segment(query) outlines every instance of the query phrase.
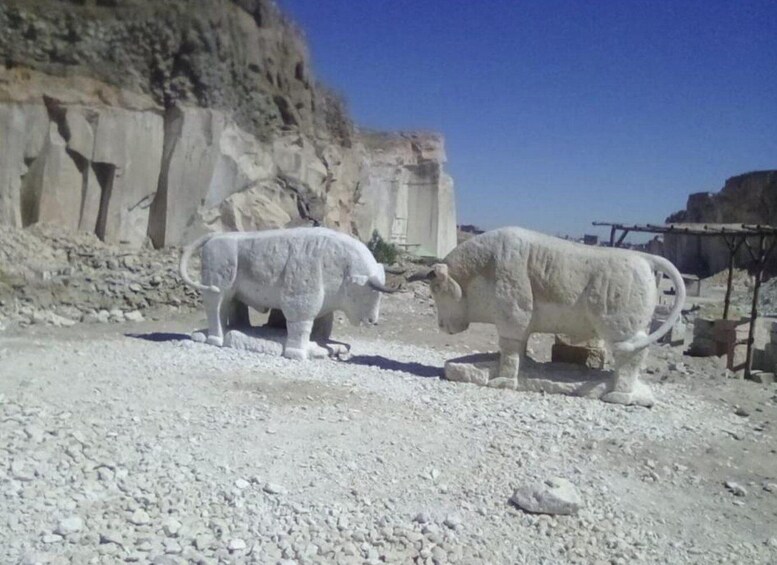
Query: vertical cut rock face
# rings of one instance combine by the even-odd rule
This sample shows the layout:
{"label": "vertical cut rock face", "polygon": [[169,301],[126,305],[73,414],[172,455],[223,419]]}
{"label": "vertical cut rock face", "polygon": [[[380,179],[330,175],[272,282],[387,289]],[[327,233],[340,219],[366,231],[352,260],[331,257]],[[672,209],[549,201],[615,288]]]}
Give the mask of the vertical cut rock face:
{"label": "vertical cut rock face", "polygon": [[[686,209],[675,213],[666,219],[667,223],[698,223],[749,224],[777,225],[777,170],[752,172],[727,179],[722,190],[717,193],[696,193],[689,196]],[[684,272],[705,276],[711,275],[728,267],[729,251],[724,241],[716,237],[689,237],[666,234],[664,238],[664,255],[674,263]],[[735,258],[735,266],[740,267],[747,266],[752,261],[746,249],[741,248]],[[777,257],[773,256],[767,267],[769,271],[775,272],[777,265]]]}
{"label": "vertical cut rock face", "polygon": [[40,221],[92,232],[109,242],[141,246],[148,240],[156,246],[180,245],[207,231],[260,229],[317,223],[369,238],[375,228],[385,237],[421,253],[443,256],[455,245],[455,208],[451,178],[443,172],[444,153],[442,137],[430,134],[360,134],[350,121],[340,98],[311,78],[309,56],[302,36],[270,0],[5,0],[0,6],[0,49],[6,64],[0,71],[0,223],[20,228]]}
{"label": "vertical cut rock face", "polygon": [[442,170],[446,159],[442,137],[429,133],[411,133],[393,134],[374,132],[361,132],[357,139],[364,145],[366,164],[360,186],[359,205],[356,210],[356,221],[359,233],[369,233],[373,230],[389,236],[390,240],[417,254],[442,257],[456,246],[456,212],[452,178]]}

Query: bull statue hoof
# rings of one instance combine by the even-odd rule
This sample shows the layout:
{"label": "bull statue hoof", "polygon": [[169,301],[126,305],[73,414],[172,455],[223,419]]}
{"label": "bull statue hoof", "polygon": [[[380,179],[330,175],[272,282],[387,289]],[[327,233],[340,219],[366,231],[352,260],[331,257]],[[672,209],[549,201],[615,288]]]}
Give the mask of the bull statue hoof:
{"label": "bull statue hoof", "polygon": [[616,404],[642,406],[648,408],[652,407],[655,403],[655,399],[651,390],[647,385],[637,382],[632,392],[626,392],[614,391],[607,393],[601,397],[601,401]]}
{"label": "bull statue hoof", "polygon": [[191,333],[191,340],[195,342],[196,343],[206,343],[207,337],[205,333],[201,331],[195,331]]}
{"label": "bull statue hoof", "polygon": [[330,351],[326,348],[319,345],[313,342],[311,342],[308,347],[307,353],[309,358],[318,359],[322,359],[330,357]]}
{"label": "bull statue hoof", "polygon": [[340,343],[331,343],[326,346],[331,356],[344,361],[350,359],[350,349],[347,345]]}
{"label": "bull statue hoof", "polygon": [[208,336],[206,340],[206,344],[213,345],[219,347],[223,347],[223,338],[216,336]]}
{"label": "bull statue hoof", "polygon": [[501,389],[516,390],[518,389],[518,379],[514,377],[513,378],[505,377],[497,377],[488,381],[487,384],[488,387]]}
{"label": "bull statue hoof", "polygon": [[300,361],[304,361],[308,359],[308,352],[306,349],[296,348],[288,348],[288,347],[284,349],[283,356],[289,359]]}

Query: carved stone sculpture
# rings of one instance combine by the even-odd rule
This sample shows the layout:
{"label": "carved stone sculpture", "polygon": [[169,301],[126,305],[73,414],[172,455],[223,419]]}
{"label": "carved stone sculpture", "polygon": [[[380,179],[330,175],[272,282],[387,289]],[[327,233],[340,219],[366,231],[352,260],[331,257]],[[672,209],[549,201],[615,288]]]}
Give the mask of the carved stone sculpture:
{"label": "carved stone sculpture", "polygon": [[[247,305],[263,313],[272,308],[280,310],[285,318],[288,333],[283,354],[288,358],[301,359],[328,355],[328,351],[309,340],[315,320],[331,330],[334,310],[342,310],[353,325],[378,323],[380,292],[393,292],[385,286],[385,273],[365,245],[352,237],[326,228],[296,228],[291,229],[213,234],[201,237],[184,250],[180,264],[180,276],[189,285],[202,291],[209,325],[207,342],[220,347],[224,341],[224,330],[229,322],[247,322]],[[202,283],[194,282],[187,274],[189,257],[202,247]]]}
{"label": "carved stone sculpture", "polygon": [[[488,382],[489,386],[526,390],[531,388],[518,373],[525,356],[530,333],[562,333],[577,341],[595,338],[602,338],[614,357],[615,371],[602,400],[616,403],[652,405],[653,400],[649,390],[639,380],[639,373],[647,354],[647,346],[667,333],[680,315],[685,296],[685,287],[680,273],[669,261],[660,257],[626,250],[586,246],[519,228],[504,228],[481,234],[461,244],[428,272],[414,275],[410,280],[429,280],[437,308],[440,329],[448,333],[462,333],[472,322],[495,323],[499,336],[500,355],[498,369]],[[669,315],[654,333],[646,333],[658,300],[655,270],[668,274],[676,289],[675,302]]]}

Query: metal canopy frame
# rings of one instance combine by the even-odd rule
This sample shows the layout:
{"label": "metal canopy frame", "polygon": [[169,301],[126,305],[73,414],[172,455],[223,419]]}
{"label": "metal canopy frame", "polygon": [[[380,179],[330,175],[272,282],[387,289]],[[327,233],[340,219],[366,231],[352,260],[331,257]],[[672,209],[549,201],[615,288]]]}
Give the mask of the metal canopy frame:
{"label": "metal canopy frame", "polygon": [[[777,242],[777,226],[738,224],[697,224],[635,225],[605,222],[593,222],[593,226],[603,226],[610,227],[610,247],[619,247],[630,232],[668,234],[683,236],[716,237],[722,238],[729,250],[727,285],[724,303],[723,319],[728,319],[731,297],[734,263],[736,252],[744,245],[755,265],[754,274],[755,280],[750,314],[744,375],[747,380],[751,377],[752,351],[754,342],[755,322],[758,316],[758,299],[766,263]],[[747,238],[757,238],[757,244],[752,244]],[[623,233],[616,238],[619,231]]]}

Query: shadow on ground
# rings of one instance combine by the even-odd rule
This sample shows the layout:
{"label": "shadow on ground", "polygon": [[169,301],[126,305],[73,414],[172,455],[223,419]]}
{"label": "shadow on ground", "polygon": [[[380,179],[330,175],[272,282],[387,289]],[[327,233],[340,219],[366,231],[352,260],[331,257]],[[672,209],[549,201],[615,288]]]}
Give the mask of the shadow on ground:
{"label": "shadow on ground", "polygon": [[442,367],[426,365],[414,362],[402,362],[390,359],[377,355],[356,355],[347,360],[347,363],[375,367],[386,370],[401,371],[425,378],[441,378],[445,375]]}
{"label": "shadow on ground", "polygon": [[191,340],[190,334],[166,332],[151,332],[149,333],[129,333],[123,334],[127,337],[144,340],[146,341],[159,342],[178,341]]}

